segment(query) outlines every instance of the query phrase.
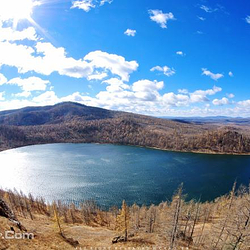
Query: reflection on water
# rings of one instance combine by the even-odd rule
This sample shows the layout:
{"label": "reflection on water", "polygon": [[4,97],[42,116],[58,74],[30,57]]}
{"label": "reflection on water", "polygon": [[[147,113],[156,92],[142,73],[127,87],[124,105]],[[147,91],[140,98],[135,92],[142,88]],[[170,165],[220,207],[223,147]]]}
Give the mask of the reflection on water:
{"label": "reflection on water", "polygon": [[79,201],[94,198],[103,206],[119,205],[124,198],[131,204],[135,202],[141,204],[159,203],[163,200],[170,199],[173,193],[180,183],[184,182],[184,187],[190,198],[202,198],[202,200],[210,200],[229,191],[236,177],[239,184],[248,184],[250,175],[250,156],[232,156],[179,153],[170,152],[126,146],[91,144],[51,144],[31,146],[0,152],[0,187],[21,190],[25,193],[31,193],[36,196],[44,196],[47,200],[60,199],[67,201]]}

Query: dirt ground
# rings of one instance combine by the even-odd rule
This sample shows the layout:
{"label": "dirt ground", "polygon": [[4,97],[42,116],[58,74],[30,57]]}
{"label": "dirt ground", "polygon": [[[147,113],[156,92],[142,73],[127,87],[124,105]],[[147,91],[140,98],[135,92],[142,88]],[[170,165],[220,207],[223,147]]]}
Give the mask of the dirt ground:
{"label": "dirt ground", "polygon": [[[129,238],[128,242],[122,243],[112,244],[112,239],[119,234],[118,233],[101,227],[90,227],[77,224],[67,225],[61,225],[66,239],[63,238],[58,232],[54,221],[45,216],[37,215],[34,220],[26,219],[22,219],[21,222],[28,232],[34,234],[34,239],[4,239],[5,231],[9,231],[8,236],[13,238],[15,234],[20,238],[20,230],[11,222],[7,218],[0,217],[0,233],[2,234],[0,238],[0,250],[8,249],[12,250],[24,250],[29,249],[46,250],[59,249],[63,250],[78,249],[89,249],[97,247],[100,248],[138,247],[151,247],[156,246],[156,241],[158,246],[164,246],[165,239],[159,238],[156,234],[141,233]],[[70,238],[79,242],[79,246],[73,246],[65,240]]]}

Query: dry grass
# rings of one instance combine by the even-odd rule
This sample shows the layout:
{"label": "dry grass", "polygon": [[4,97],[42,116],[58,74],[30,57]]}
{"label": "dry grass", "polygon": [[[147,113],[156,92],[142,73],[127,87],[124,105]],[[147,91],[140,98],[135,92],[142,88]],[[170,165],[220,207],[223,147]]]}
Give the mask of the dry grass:
{"label": "dry grass", "polygon": [[[11,239],[0,239],[0,250],[5,249],[19,249],[23,250],[34,249],[76,249],[76,246],[89,249],[95,247],[104,247],[108,248],[123,247],[164,247],[169,246],[174,232],[174,245],[178,250],[183,248],[205,250],[234,249],[249,250],[250,238],[250,188],[243,188],[236,192],[233,188],[230,194],[219,198],[213,202],[201,203],[193,201],[185,202],[180,191],[174,196],[172,202],[164,202],[156,206],[153,205],[149,207],[133,205],[129,210],[128,241],[112,244],[113,237],[122,236],[123,232],[116,232],[118,214],[122,215],[121,210],[113,208],[109,211],[104,211],[98,208],[94,202],[90,200],[77,209],[74,205],[65,206],[59,202],[57,205],[46,205],[42,199],[28,198],[21,194],[0,190],[0,198],[4,198],[6,202],[13,210],[17,219],[26,228],[27,232],[35,235],[34,239],[25,239],[21,240]],[[0,233],[10,230],[14,227],[15,232],[20,232],[17,226],[7,218],[0,217]],[[57,210],[58,214],[58,221],[54,218],[53,208]],[[62,236],[59,232],[58,222],[62,229]]]}

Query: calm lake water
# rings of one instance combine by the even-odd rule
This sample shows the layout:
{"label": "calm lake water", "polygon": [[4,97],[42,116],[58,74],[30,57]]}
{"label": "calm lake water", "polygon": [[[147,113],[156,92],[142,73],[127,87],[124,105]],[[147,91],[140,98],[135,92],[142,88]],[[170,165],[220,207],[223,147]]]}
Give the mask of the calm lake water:
{"label": "calm lake water", "polygon": [[188,199],[195,198],[204,200],[211,200],[228,192],[231,188],[236,177],[239,184],[248,184],[250,176],[250,157],[245,156],[212,155],[185,153],[179,153],[127,146],[88,144],[50,144],[46,145],[38,145],[9,150],[0,153],[0,187],[21,190],[25,193],[31,193],[36,196],[42,196],[48,201],[60,199],[66,202],[73,201],[77,202],[89,199],[94,199],[101,205],[105,206],[120,205],[124,198],[130,204],[135,203],[148,205],[152,203],[156,204],[171,198],[178,185],[183,182],[185,191],[188,195]]}

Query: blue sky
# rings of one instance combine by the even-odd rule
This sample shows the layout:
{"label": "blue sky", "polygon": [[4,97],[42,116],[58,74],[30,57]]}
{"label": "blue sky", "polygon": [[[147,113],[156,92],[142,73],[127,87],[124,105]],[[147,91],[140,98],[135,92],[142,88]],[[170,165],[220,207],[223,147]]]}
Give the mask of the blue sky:
{"label": "blue sky", "polygon": [[238,3],[227,0],[191,0],[187,1],[181,0],[158,1],[144,0],[38,0],[0,0],[0,110],[12,109],[28,106],[50,105],[64,101],[73,101],[92,106],[158,116],[214,116],[221,115],[250,117],[250,93],[249,89],[250,79],[250,5],[247,0],[243,0]]}

